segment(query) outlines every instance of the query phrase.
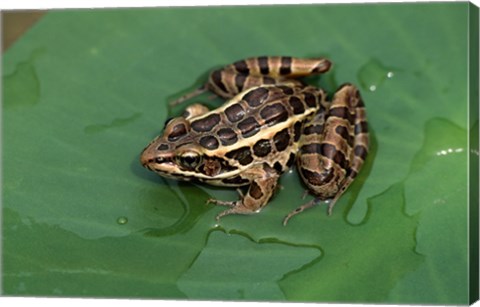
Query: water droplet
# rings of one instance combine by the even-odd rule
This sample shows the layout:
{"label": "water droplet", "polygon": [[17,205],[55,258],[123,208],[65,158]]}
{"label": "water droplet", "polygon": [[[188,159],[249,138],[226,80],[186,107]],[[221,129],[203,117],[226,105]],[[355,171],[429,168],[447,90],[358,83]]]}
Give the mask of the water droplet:
{"label": "water droplet", "polygon": [[465,150],[462,148],[447,148],[449,149],[440,150],[436,152],[436,155],[439,156],[444,156],[448,154],[455,153],[461,153]]}
{"label": "water droplet", "polygon": [[121,218],[120,216],[117,220],[117,223],[120,225],[124,225],[128,223],[128,218],[123,216]]}
{"label": "water droplet", "polygon": [[392,79],[395,76],[394,69],[384,66],[380,61],[376,59],[372,59],[362,66],[358,72],[357,77],[359,79],[361,87],[372,92],[376,91],[383,82],[388,79]]}

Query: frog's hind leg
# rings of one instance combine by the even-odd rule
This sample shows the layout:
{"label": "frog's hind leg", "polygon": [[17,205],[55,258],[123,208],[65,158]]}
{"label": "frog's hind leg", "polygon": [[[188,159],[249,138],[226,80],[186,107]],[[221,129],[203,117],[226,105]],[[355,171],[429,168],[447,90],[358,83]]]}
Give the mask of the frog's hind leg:
{"label": "frog's hind leg", "polygon": [[[324,132],[326,111],[330,106],[331,102],[325,100],[323,95],[319,104],[320,108],[315,115],[309,122],[305,123],[302,129],[302,133],[299,140],[299,151],[297,155],[297,168],[302,179],[307,187],[302,196],[302,200],[310,193],[315,192],[316,187],[323,184],[326,179],[332,179],[333,174],[323,170],[325,169],[324,160],[320,153],[321,146]],[[319,205],[323,198],[317,197],[290,212],[284,219],[283,223],[284,227],[292,217],[312,207]]]}
{"label": "frog's hind leg", "polygon": [[364,163],[368,153],[369,143],[369,139],[368,126],[366,116],[365,105],[357,89],[352,85],[346,84],[337,91],[341,97],[342,91],[345,93],[344,100],[347,100],[349,105],[355,108],[354,124],[353,147],[350,153],[351,166],[347,170],[345,178],[339,187],[338,191],[328,205],[328,215],[331,215],[334,206],[338,200],[352,183],[360,171]]}
{"label": "frog's hind leg", "polygon": [[317,198],[311,203],[307,203],[287,216],[286,220],[299,213],[318,204],[320,200],[331,200],[328,205],[328,214],[330,215],[337,201],[353,181],[360,169],[365,159],[368,148],[368,133],[366,121],[365,107],[358,91],[353,85],[344,84],[335,94],[331,105],[325,117],[318,116],[305,125],[300,141],[297,164],[300,175],[308,188]]}
{"label": "frog's hind leg", "polygon": [[315,58],[309,59],[297,58],[286,56],[261,56],[244,59],[237,61],[220,69],[215,70],[210,73],[207,88],[218,96],[225,98],[231,98],[243,91],[253,87],[272,84],[278,85],[305,86],[302,82],[294,79],[327,72],[331,66],[331,62],[324,58]]}
{"label": "frog's hind leg", "polygon": [[169,103],[171,107],[173,107],[182,103],[185,101],[197,96],[207,91],[208,89],[206,85],[203,85],[198,88],[188,93]]}
{"label": "frog's hind leg", "polygon": [[284,56],[262,56],[243,59],[210,72],[207,82],[197,89],[171,102],[170,105],[174,106],[208,91],[223,98],[231,98],[243,91],[252,87],[271,84],[280,84],[296,86],[304,86],[302,82],[295,79],[312,75],[325,73],[331,68],[331,62],[324,58],[313,58],[309,59]]}
{"label": "frog's hind leg", "polygon": [[239,72],[228,66],[224,68],[212,71],[209,75],[208,80],[205,84],[194,90],[171,102],[170,105],[173,106],[180,104],[187,100],[191,99],[207,91],[211,92],[216,96],[224,98],[231,98],[245,89],[250,88],[245,86],[248,81],[252,78],[247,74]]}

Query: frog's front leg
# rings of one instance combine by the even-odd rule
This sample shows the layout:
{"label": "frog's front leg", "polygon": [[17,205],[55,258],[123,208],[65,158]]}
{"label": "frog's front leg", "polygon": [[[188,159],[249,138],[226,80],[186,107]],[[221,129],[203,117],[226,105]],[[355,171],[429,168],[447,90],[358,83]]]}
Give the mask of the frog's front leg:
{"label": "frog's front leg", "polygon": [[217,220],[226,215],[235,214],[250,214],[257,213],[266,205],[273,194],[277,186],[279,175],[276,170],[270,167],[266,163],[253,167],[241,175],[250,179],[250,185],[246,194],[244,195],[240,194],[240,199],[236,201],[222,201],[214,199],[210,199],[206,202],[218,205],[222,205],[232,207],[220,213],[216,217]]}

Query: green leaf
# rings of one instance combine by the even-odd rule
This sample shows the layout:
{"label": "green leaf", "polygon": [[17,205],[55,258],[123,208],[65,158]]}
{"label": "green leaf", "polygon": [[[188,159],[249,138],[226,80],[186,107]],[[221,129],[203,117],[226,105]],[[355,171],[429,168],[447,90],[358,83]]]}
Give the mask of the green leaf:
{"label": "green leaf", "polygon": [[[415,235],[418,224],[418,216],[409,216],[403,212],[405,205],[403,188],[402,184],[396,184],[380,195],[373,197],[369,200],[370,209],[365,219],[361,224],[353,225],[337,219],[335,225],[328,225],[324,223],[318,230],[321,234],[329,232],[333,235],[319,235],[319,242],[325,254],[322,260],[316,265],[308,270],[289,276],[280,282],[289,299],[296,301],[318,301],[363,302],[368,301],[385,302],[390,291],[400,279],[408,273],[416,270],[424,261],[424,257],[415,251]],[[316,283],[315,292],[304,284]],[[319,280],[318,276],[329,277]],[[360,287],[352,287],[352,285],[363,285]],[[364,291],[370,288],[376,291]],[[378,272],[381,267],[383,272]]]}
{"label": "green leaf", "polygon": [[[273,239],[263,240],[256,242],[246,234],[235,232],[225,234],[223,229],[213,230],[209,236],[207,244],[191,266],[181,277],[178,281],[179,288],[189,296],[201,299],[220,299],[227,297],[235,299],[262,300],[266,298],[273,300],[283,300],[285,297],[279,286],[278,281],[289,272],[300,269],[306,264],[312,264],[320,259],[321,251],[318,247],[295,245]],[[211,287],[215,287],[215,291],[210,291]]]}
{"label": "green leaf", "polygon": [[[414,4],[324,5],[51,11],[3,56],[3,137],[2,284],[5,295],[126,297],[391,303],[468,304],[467,178],[468,26],[469,3],[420,3]],[[167,117],[180,115],[183,108],[167,109],[168,102],[203,84],[210,70],[243,58],[262,55],[327,56],[335,65],[325,76],[306,78],[307,83],[323,87],[330,93],[347,81],[359,86],[367,108],[372,144],[366,164],[357,179],[337,204],[330,218],[322,205],[292,218],[286,228],[281,225],[284,215],[310,199],[301,199],[304,187],[295,171],[281,177],[282,188],[262,212],[253,216],[227,216],[217,223],[214,218],[222,209],[204,203],[210,197],[227,200],[237,199],[237,191],[163,179],[140,166],[139,153],[161,130]],[[216,106],[222,103],[221,99],[210,100],[207,93],[194,100]]]}

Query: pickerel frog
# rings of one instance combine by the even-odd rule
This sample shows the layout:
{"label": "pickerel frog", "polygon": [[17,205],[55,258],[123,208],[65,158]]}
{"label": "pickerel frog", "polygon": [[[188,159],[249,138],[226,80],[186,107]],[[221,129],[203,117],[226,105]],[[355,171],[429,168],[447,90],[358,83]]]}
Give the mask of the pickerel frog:
{"label": "pickerel frog", "polygon": [[208,81],[204,86],[172,103],[177,104],[208,90],[228,100],[219,108],[211,110],[200,104],[189,105],[182,116],[167,121],[162,135],[154,139],[144,150],[141,156],[141,165],[163,176],[187,181],[194,180],[220,186],[240,187],[247,186],[247,192],[243,193],[239,189],[240,199],[235,201],[223,201],[210,199],[206,202],[230,207],[217,215],[217,219],[228,214],[250,214],[258,212],[266,205],[276,190],[280,175],[296,163],[299,174],[309,191],[316,196],[313,200],[301,206],[286,216],[284,224],[294,215],[316,205],[321,201],[330,199],[328,210],[329,215],[336,202],[358,174],[367,155],[369,144],[369,137],[364,103],[356,87],[349,84],[342,85],[329,101],[325,92],[321,89],[301,83],[297,78],[327,72],[332,64],[325,58],[308,59],[272,56],[245,59],[211,72]]}

